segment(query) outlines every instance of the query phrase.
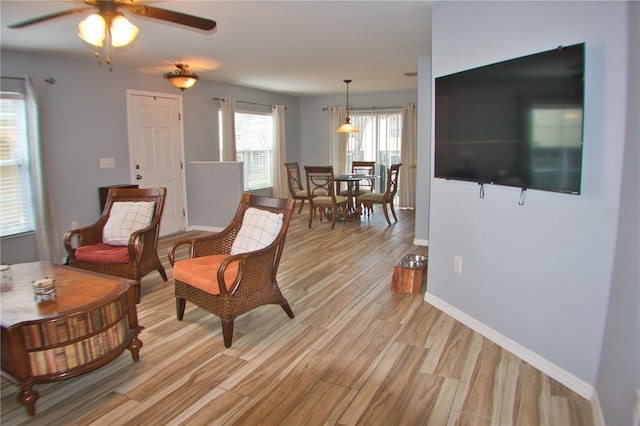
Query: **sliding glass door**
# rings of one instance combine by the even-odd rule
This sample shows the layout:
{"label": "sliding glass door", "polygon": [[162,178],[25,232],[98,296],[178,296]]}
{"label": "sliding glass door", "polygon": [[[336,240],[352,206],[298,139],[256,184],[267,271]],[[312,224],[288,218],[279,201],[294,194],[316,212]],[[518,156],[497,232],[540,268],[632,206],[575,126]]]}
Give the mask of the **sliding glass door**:
{"label": "sliding glass door", "polygon": [[402,121],[400,109],[383,110],[350,111],[351,121],[361,132],[350,134],[347,149],[347,166],[350,171],[352,161],[376,161],[376,174],[381,176],[376,185],[376,192],[384,192],[386,185],[386,170],[391,164],[400,163],[401,147]]}

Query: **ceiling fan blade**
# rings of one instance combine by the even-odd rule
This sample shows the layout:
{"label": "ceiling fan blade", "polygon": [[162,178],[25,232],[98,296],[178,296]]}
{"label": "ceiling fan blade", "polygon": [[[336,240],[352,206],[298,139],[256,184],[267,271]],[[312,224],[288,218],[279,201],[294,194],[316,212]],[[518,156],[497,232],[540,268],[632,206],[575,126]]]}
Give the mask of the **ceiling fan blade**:
{"label": "ceiling fan blade", "polygon": [[213,30],[217,25],[215,21],[208,19],[167,10],[149,6],[129,4],[120,4],[120,7],[126,8],[130,12],[133,14],[175,23],[203,30]]}
{"label": "ceiling fan blade", "polygon": [[68,10],[50,14],[27,20],[9,25],[8,24],[8,28],[16,29],[17,28],[22,28],[31,25],[63,16],[82,13],[94,9],[90,7],[84,7],[80,8]]}

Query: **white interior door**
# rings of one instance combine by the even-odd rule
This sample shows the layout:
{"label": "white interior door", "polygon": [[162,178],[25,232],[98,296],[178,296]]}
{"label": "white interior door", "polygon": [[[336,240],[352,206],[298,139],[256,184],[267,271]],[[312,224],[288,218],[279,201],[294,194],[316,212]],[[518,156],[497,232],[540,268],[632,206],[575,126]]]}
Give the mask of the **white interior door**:
{"label": "white interior door", "polygon": [[167,235],[185,230],[185,196],[183,161],[182,123],[181,119],[182,103],[181,96],[128,91],[127,97],[129,146],[131,175],[134,182],[143,188],[165,187],[167,191],[163,216],[161,222],[160,235]]}

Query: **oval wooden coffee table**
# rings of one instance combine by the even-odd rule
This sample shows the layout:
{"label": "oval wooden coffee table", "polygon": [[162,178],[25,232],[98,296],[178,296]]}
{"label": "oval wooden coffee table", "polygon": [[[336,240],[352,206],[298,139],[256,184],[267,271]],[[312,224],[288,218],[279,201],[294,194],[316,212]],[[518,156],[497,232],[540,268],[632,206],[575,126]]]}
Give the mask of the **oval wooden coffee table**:
{"label": "oval wooden coffee table", "polygon": [[[1,301],[1,367],[3,376],[22,388],[17,400],[25,405],[30,416],[35,414],[35,403],[39,395],[32,387],[36,384],[66,379],[91,371],[117,358],[125,349],[129,349],[134,361],[138,361],[139,353],[142,343],[138,338],[140,328],[138,324],[134,291],[132,281],[64,266],[35,262],[11,266],[12,284],[2,286]],[[31,282],[46,277],[55,279],[57,298],[39,303],[35,301]]]}

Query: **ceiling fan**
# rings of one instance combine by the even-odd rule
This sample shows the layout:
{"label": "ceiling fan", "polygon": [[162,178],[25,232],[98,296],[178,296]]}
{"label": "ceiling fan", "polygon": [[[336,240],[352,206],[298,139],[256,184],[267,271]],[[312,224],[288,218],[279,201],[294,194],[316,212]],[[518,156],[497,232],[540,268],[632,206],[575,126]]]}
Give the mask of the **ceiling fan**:
{"label": "ceiling fan", "polygon": [[142,16],[174,23],[202,30],[213,30],[216,26],[216,22],[213,20],[168,10],[140,4],[130,0],[84,0],[86,6],[45,15],[9,25],[8,28],[21,28],[49,20],[69,15],[84,13],[97,8],[97,13],[106,18],[113,18],[122,14],[118,9],[123,9],[134,15]]}
{"label": "ceiling fan", "polygon": [[[106,46],[106,61],[110,64],[110,57],[109,50],[110,46],[118,47],[127,45],[135,39],[139,29],[125,18],[122,9],[132,14],[182,25],[201,30],[209,31],[216,28],[216,22],[209,19],[136,3],[132,0],[84,0],[85,6],[41,16],[9,25],[8,27],[14,29],[25,27],[61,17],[95,11],[88,17],[79,23],[79,37],[93,46],[99,47]],[[99,56],[97,49],[95,53],[98,58]]]}

